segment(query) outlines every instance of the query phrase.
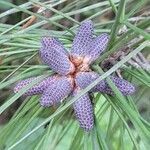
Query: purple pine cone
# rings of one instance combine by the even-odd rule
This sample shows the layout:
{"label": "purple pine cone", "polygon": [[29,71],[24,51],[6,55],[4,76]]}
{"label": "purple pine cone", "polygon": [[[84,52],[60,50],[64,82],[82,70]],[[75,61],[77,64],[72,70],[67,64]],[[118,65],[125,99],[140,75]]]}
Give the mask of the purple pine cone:
{"label": "purple pine cone", "polygon": [[[94,116],[93,107],[89,96],[87,92],[85,95],[81,96],[78,100],[73,103],[73,107],[74,109],[75,115],[80,124],[80,127],[84,129],[85,131],[89,131],[93,128],[94,124]],[[76,92],[73,94],[75,95],[78,93]]]}
{"label": "purple pine cone", "polygon": [[[28,96],[39,94],[42,94],[45,89],[50,85],[53,84],[56,79],[56,78],[55,74],[54,76],[51,76],[44,79],[40,82],[35,85],[27,91],[25,91],[27,92],[23,95]],[[36,80],[40,79],[38,78],[40,77],[31,77],[33,78],[29,78],[21,81],[16,84],[14,88],[14,93],[18,93],[21,89],[28,85],[29,83],[35,79]]]}
{"label": "purple pine cone", "polygon": [[[81,72],[83,73],[78,73],[76,76],[75,83],[76,81],[76,85],[80,86],[81,88],[85,88],[100,76],[94,72]],[[135,92],[135,88],[134,85],[127,81],[123,79],[117,77],[111,76],[110,75],[110,79],[112,79],[112,80],[123,95],[130,95],[134,93]],[[114,93],[107,83],[106,80],[103,80],[95,86],[92,90],[94,92],[100,92],[108,94],[113,95]]]}
{"label": "purple pine cone", "polygon": [[60,51],[66,55],[68,55],[68,53],[66,49],[65,49],[63,45],[57,38],[51,37],[43,37],[41,43],[43,47],[52,47],[56,49],[60,49]]}
{"label": "purple pine cone", "polygon": [[53,70],[61,75],[66,75],[72,72],[74,72],[74,66],[69,59],[68,56],[67,52],[65,52],[65,50],[62,44],[56,39],[52,37],[43,37],[41,43],[42,43],[42,47],[40,49],[40,54],[41,58],[43,61],[44,62],[52,68]]}
{"label": "purple pine cone", "polygon": [[53,82],[55,83],[48,86],[48,87],[43,93],[41,98],[40,103],[42,106],[47,107],[54,105],[58,103],[70,94],[73,88],[73,83],[71,78],[64,77],[60,77],[56,80],[58,81]]}
{"label": "purple pine cone", "polygon": [[[125,80],[118,77],[110,76],[110,78],[114,83],[122,94],[125,95],[130,95],[134,93],[135,91],[135,86],[129,82]],[[105,89],[102,89],[100,84],[97,85],[95,91],[99,91],[107,94],[113,95],[114,93],[105,80],[106,87],[105,85]]]}
{"label": "purple pine cone", "polygon": [[[82,88],[83,90],[85,88],[100,76],[96,73],[94,72],[79,72],[76,76],[75,81],[76,85]],[[105,89],[106,85],[105,81],[103,80],[99,83],[99,87],[101,87],[101,89]],[[97,90],[96,87],[96,85],[92,90],[92,91],[95,90],[96,91]]]}
{"label": "purple pine cone", "polygon": [[73,42],[71,53],[73,55],[83,57],[81,56],[86,56],[88,53],[88,49],[89,45],[92,41],[93,37],[93,22],[90,20],[86,20],[88,21],[83,21],[80,26],[74,39]]}
{"label": "purple pine cone", "polygon": [[109,39],[109,35],[105,33],[102,34],[94,39],[90,45],[89,50],[89,57],[91,58],[90,61],[92,61],[92,62],[96,60],[100,55],[103,51],[104,52],[107,46]]}

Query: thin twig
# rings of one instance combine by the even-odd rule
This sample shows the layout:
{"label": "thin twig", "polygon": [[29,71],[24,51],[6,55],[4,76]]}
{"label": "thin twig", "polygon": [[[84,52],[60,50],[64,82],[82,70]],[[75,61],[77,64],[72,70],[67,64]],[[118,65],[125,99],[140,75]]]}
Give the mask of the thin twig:
{"label": "thin twig", "polygon": [[[24,29],[28,27],[34,23],[36,21],[37,17],[33,15],[32,15],[30,20],[25,23],[22,27],[22,29]],[[46,9],[45,8],[40,6],[35,6],[38,8],[37,13],[39,13],[39,14],[45,11]]]}

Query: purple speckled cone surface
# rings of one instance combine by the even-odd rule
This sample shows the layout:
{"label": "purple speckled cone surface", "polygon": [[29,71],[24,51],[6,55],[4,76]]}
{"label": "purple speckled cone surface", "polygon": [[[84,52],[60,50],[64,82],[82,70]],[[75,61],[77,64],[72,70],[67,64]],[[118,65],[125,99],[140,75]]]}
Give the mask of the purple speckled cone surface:
{"label": "purple speckled cone surface", "polygon": [[57,49],[61,50],[59,51],[63,53],[66,55],[68,55],[68,53],[66,49],[65,49],[63,45],[57,38],[51,37],[43,37],[41,41],[42,46],[45,47],[49,47]]}
{"label": "purple speckled cone surface", "polygon": [[[94,72],[81,72],[76,75],[76,79],[75,80],[77,85],[81,87],[81,88],[85,88],[100,76]],[[111,78],[112,80],[123,95],[129,95],[133,93],[134,93],[135,89],[135,87],[129,82],[125,80],[118,77],[110,76],[110,80]],[[108,94],[113,95],[114,93],[107,83],[106,80],[103,80],[95,86],[92,90],[94,92],[100,92]]]}
{"label": "purple speckled cone surface", "polygon": [[89,20],[82,22],[73,41],[72,50],[71,48],[71,53],[74,55],[86,56],[88,53],[88,49],[89,45],[92,41],[93,37],[93,22]]}
{"label": "purple speckled cone surface", "polygon": [[73,88],[72,82],[66,77],[60,77],[60,78],[56,80],[54,84],[52,84],[49,86],[48,87],[43,93],[40,100],[40,104],[45,107],[48,107],[54,105],[58,103],[70,94]]}
{"label": "purple speckled cone surface", "polygon": [[94,72],[80,72],[76,74],[75,82],[77,86],[81,87],[82,89],[85,88],[100,76],[96,73]]}
{"label": "purple speckled cone surface", "polygon": [[91,57],[91,61],[95,61],[100,55],[101,53],[105,51],[109,40],[109,35],[105,33],[104,33],[100,35],[94,39],[93,40],[91,45],[90,43],[90,46],[88,50],[89,50],[89,56]]}
{"label": "purple speckled cone surface", "polygon": [[[89,96],[87,92],[85,95],[81,96],[78,100],[73,103],[73,106],[75,114],[76,117],[79,122],[81,129],[82,127],[85,131],[89,131],[93,128],[94,124],[94,116],[93,107]],[[74,96],[76,95],[74,92]]]}
{"label": "purple speckled cone surface", "polygon": [[[110,78],[114,83],[122,94],[125,95],[130,95],[134,93],[135,91],[135,86],[129,82],[125,80],[118,77],[110,76]],[[99,83],[96,87],[96,90],[94,91],[98,91],[108,94],[113,95],[114,93],[105,80],[105,89],[102,89],[100,84]]]}
{"label": "purple speckled cone surface", "polygon": [[57,40],[54,38],[43,37],[41,43],[42,43],[42,47],[40,49],[40,54],[42,61],[46,63],[46,64],[50,66],[50,68],[54,70],[56,72],[61,75],[66,75],[70,73],[74,68],[73,64],[70,61],[67,54],[64,49],[63,45]]}
{"label": "purple speckled cone surface", "polygon": [[[54,76],[56,75],[52,76],[51,76],[44,79],[40,82],[35,85],[27,91],[26,92],[24,95],[29,96],[38,94],[42,94],[45,89],[50,85],[54,83],[56,77]],[[33,77],[26,79],[19,82],[15,85],[14,90],[15,93],[19,92],[21,89],[28,85],[31,81],[36,80],[40,79],[38,78],[40,77]]]}
{"label": "purple speckled cone surface", "polygon": [[[96,73],[94,72],[81,72],[77,74],[75,79],[76,85],[82,88],[83,89],[87,87],[89,85],[100,76]],[[106,85],[105,81],[103,79],[99,84],[99,90],[101,86],[101,90],[104,89],[105,89]],[[97,91],[96,85],[92,90],[93,91]]]}

